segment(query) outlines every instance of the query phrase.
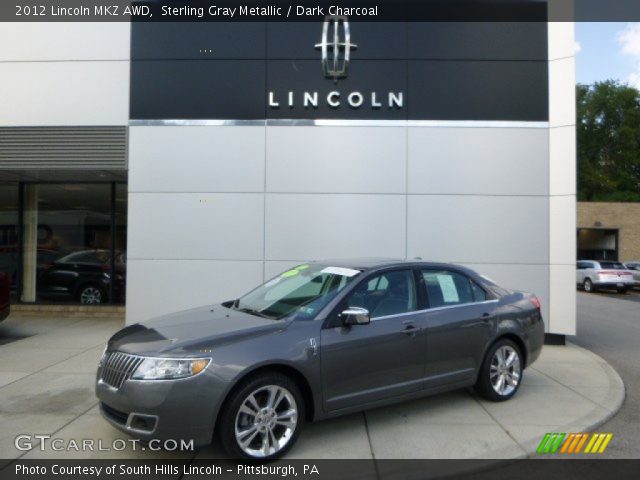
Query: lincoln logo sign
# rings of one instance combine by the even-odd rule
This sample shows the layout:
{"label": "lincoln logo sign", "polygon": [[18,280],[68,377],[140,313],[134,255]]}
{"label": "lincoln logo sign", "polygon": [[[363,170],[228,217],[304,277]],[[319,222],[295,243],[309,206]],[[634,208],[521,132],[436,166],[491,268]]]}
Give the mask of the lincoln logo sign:
{"label": "lincoln logo sign", "polygon": [[[299,105],[306,109],[317,109],[320,102],[324,102],[329,108],[338,109],[344,104],[353,109],[358,109],[365,105],[373,109],[402,109],[404,105],[404,95],[402,91],[390,91],[383,94],[373,91],[365,92],[356,90],[344,93],[336,89],[322,94],[317,91],[307,91],[301,92],[289,91],[284,95],[280,96],[274,91],[268,91],[268,106],[272,109],[278,109],[284,107],[292,109]],[[327,16],[323,24],[321,42],[314,45],[316,49],[320,49],[322,68],[325,77],[337,84],[339,79],[344,79],[348,76],[351,58],[351,51],[357,48],[357,45],[351,42],[351,30],[346,16]]]}
{"label": "lincoln logo sign", "polygon": [[[336,84],[338,79],[347,77],[350,58],[350,51],[357,48],[357,44],[352,44],[351,40],[349,23],[346,17],[342,16],[334,16],[325,18],[323,26],[322,39],[321,43],[316,44],[315,47],[321,49],[322,61],[322,66],[325,77],[332,78]],[[341,42],[340,27],[341,25],[344,32],[344,38]],[[329,36],[332,32],[331,43],[329,41]]]}

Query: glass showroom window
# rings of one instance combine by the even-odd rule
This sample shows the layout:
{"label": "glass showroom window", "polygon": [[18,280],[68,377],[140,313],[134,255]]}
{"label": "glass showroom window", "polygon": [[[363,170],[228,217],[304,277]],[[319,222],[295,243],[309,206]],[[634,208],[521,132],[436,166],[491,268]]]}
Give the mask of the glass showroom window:
{"label": "glass showroom window", "polygon": [[10,280],[12,298],[16,294],[19,263],[18,232],[18,204],[19,190],[17,185],[10,185],[2,184],[0,187],[0,271],[8,273]]}
{"label": "glass showroom window", "polygon": [[[28,302],[48,303],[69,302],[90,305],[124,302],[124,288],[126,272],[124,268],[125,253],[123,246],[126,233],[116,227],[118,215],[116,208],[118,187],[114,184],[97,184],[70,183],[66,184],[24,184],[22,198],[22,244],[21,301]],[[126,213],[125,218],[120,220],[126,230]]]}

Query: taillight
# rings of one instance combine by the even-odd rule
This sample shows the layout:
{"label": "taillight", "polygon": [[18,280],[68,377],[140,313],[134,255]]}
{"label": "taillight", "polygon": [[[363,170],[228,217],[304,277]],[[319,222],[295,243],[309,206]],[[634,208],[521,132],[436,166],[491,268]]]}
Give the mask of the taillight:
{"label": "taillight", "polygon": [[531,296],[530,300],[533,305],[539,310],[541,307],[541,303],[539,299],[535,296]]}

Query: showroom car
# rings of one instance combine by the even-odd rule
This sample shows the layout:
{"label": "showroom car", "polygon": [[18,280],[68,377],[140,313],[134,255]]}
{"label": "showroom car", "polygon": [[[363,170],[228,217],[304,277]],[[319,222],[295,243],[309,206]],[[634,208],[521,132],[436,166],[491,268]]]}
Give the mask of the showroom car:
{"label": "showroom car", "polygon": [[621,293],[625,293],[634,286],[633,272],[625,267],[622,263],[613,261],[589,261],[583,260],[577,262],[576,279],[578,287],[583,288],[585,292],[590,293],[600,289],[612,289]]}
{"label": "showroom car", "polygon": [[111,272],[111,255],[109,250],[94,249],[77,251],[56,260],[44,266],[38,278],[37,288],[39,297],[56,300],[78,301],[82,304],[101,304],[107,302],[110,290],[110,286],[113,277],[114,300],[123,302],[125,293],[126,263],[126,256],[124,252],[116,251],[114,266],[116,271]]}
{"label": "showroom car", "polygon": [[474,386],[480,396],[498,402],[513,398],[522,383],[523,371],[539,357],[544,341],[544,325],[537,296],[504,288],[464,267],[420,261],[355,260],[304,264],[288,270],[240,298],[169,315],[123,328],[109,340],[97,370],[96,391],[103,417],[115,427],[140,439],[193,439],[196,445],[209,444],[216,434],[228,456],[235,458],[270,459],[284,455],[294,444],[305,421],[320,420],[450,390]]}
{"label": "showroom car", "polygon": [[10,312],[10,282],[9,275],[5,272],[0,272],[0,321],[1,321],[8,317]]}

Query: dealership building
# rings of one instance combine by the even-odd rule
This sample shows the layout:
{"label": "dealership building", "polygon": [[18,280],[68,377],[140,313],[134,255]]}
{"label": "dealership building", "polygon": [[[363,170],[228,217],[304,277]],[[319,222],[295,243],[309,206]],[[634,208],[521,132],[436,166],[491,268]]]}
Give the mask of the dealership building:
{"label": "dealership building", "polygon": [[[419,258],[467,265],[505,286],[534,292],[540,297],[549,334],[575,334],[576,205],[574,27],[571,23],[377,23],[330,17],[323,22],[287,23],[4,23],[0,29],[0,267],[11,272],[16,303],[95,302],[125,304],[128,324],[180,309],[231,299],[295,264],[316,259],[355,257]],[[55,262],[62,258],[74,268],[56,273]]]}

